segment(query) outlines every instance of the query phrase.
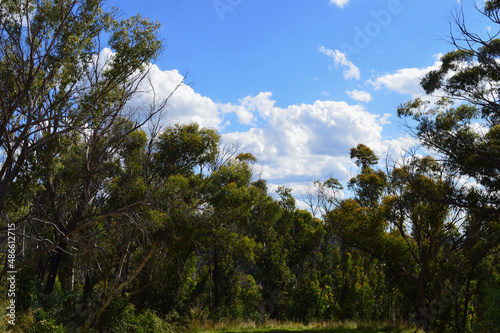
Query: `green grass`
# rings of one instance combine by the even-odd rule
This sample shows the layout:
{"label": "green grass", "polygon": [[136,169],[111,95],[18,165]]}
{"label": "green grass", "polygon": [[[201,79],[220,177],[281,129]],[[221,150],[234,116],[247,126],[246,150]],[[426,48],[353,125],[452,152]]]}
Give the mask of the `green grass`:
{"label": "green grass", "polygon": [[392,332],[401,333],[422,333],[423,331],[410,327],[402,325],[396,326],[381,323],[339,322],[318,322],[306,324],[286,322],[268,321],[264,323],[257,323],[252,321],[240,322],[219,322],[205,321],[203,322],[192,322],[187,331],[191,333],[283,333],[290,333],[294,332],[307,333],[353,333],[357,332],[370,333]]}

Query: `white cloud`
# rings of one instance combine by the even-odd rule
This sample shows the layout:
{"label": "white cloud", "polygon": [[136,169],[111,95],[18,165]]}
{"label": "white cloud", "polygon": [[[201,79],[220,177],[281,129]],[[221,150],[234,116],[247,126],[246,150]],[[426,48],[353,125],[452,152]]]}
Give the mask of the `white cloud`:
{"label": "white cloud", "polygon": [[360,91],[355,89],[351,91],[346,91],[347,95],[351,98],[357,101],[366,103],[371,101],[372,97],[369,92],[364,91]]}
{"label": "white cloud", "polygon": [[392,122],[387,120],[392,116],[390,113],[386,113],[380,118],[379,122],[381,125],[390,124],[392,124],[390,123]]}
{"label": "white cloud", "polygon": [[[421,68],[408,68],[400,69],[391,74],[386,74],[378,77],[373,80],[371,79],[366,82],[370,84],[376,89],[385,88],[396,92],[402,94],[410,95],[414,98],[423,96],[426,93],[420,85],[420,82],[423,77],[432,70],[438,69],[440,65],[440,61],[436,61],[432,66]],[[436,55],[437,58],[440,55]]]}
{"label": "white cloud", "polygon": [[369,147],[378,155],[380,159],[380,163],[385,166],[386,161],[389,166],[397,165],[406,158],[409,152],[411,155],[411,150],[419,145],[418,140],[408,134],[404,135],[395,139],[389,139],[383,140],[376,144]]}
{"label": "white cloud", "polygon": [[[197,93],[189,86],[183,85],[172,95],[167,104],[167,117],[171,123],[186,123],[197,122],[200,126],[212,128],[220,129],[223,119],[219,111],[219,105],[208,98]],[[149,103],[152,100],[154,92],[156,100],[161,101],[168,97],[176,87],[183,80],[183,76],[176,70],[170,70],[162,71],[156,65],[152,65],[149,75],[149,80],[145,80],[140,88],[143,92],[130,103],[135,106]]]}
{"label": "white cloud", "polygon": [[245,132],[236,132],[224,134],[224,139],[238,143],[242,150],[250,152],[258,158],[261,167],[262,177],[272,182],[289,183],[314,179],[325,179],[332,174],[337,178],[345,180],[349,178],[352,163],[349,157],[350,148],[354,147],[359,143],[363,142],[377,151],[383,151],[392,141],[383,142],[381,137],[382,125],[386,123],[388,115],[381,116],[370,114],[362,105],[350,105],[344,102],[328,101],[317,101],[313,104],[290,105],[284,108],[276,107],[271,99],[271,93],[265,92],[251,99],[260,103],[254,108],[267,123],[264,127],[251,129]]}
{"label": "white cloud", "polygon": [[255,120],[254,112],[258,109],[262,110],[267,109],[274,106],[274,101],[269,100],[270,93],[262,93],[258,95],[253,97],[249,96],[239,100],[239,104],[234,104],[230,103],[224,104],[219,104],[220,109],[224,113],[235,113],[238,117],[240,123],[248,125],[252,125]]}
{"label": "white cloud", "polygon": [[343,75],[346,80],[355,78],[353,79],[360,80],[360,71],[358,67],[354,65],[351,61],[348,60],[345,54],[338,50],[334,50],[328,49],[321,45],[318,49],[319,51],[329,57],[333,58],[335,62],[335,65],[344,67]]}
{"label": "white cloud", "polygon": [[[384,156],[388,148],[394,146],[398,149],[411,145],[411,140],[407,139],[383,140],[382,135],[383,125],[388,124],[389,114],[379,115],[369,113],[363,105],[352,105],[340,101],[317,101],[312,104],[291,105],[283,107],[277,106],[271,92],[262,92],[254,96],[248,96],[235,103],[218,103],[195,92],[190,86],[183,86],[176,91],[169,101],[167,114],[171,124],[197,122],[202,126],[220,130],[224,128],[223,140],[234,142],[240,146],[240,151],[253,153],[259,159],[254,171],[271,184],[290,186],[298,195],[302,186],[317,179],[324,180],[332,176],[342,181],[348,180],[352,176],[353,164],[349,156],[350,149],[360,143],[368,144],[379,156]],[[177,70],[161,71],[157,66],[152,66],[149,79],[158,99],[166,98],[183,78]],[[236,114],[239,123],[252,126],[248,131],[232,131],[227,116]],[[145,86],[140,89],[149,90],[142,94],[134,101],[134,105],[146,104],[152,98],[152,90]]]}
{"label": "white cloud", "polygon": [[343,8],[346,4],[348,4],[350,0],[329,0],[329,3],[332,4],[333,4],[339,7],[339,8]]}

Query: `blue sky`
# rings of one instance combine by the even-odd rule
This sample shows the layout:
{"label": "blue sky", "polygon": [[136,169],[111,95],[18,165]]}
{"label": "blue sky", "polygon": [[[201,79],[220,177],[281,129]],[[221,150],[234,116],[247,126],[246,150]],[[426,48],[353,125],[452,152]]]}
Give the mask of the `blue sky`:
{"label": "blue sky", "polygon": [[452,13],[463,6],[469,28],[480,34],[487,34],[488,22],[475,12],[471,1],[443,0],[219,0],[157,0],[127,1],[109,0],[106,5],[120,7],[125,18],[138,13],[162,24],[161,35],[166,44],[165,51],[150,74],[156,91],[166,96],[185,74],[190,85],[176,92],[169,107],[169,121],[185,123],[193,121],[218,130],[225,140],[237,143],[242,151],[254,154],[260,162],[254,168],[271,186],[284,185],[292,188],[297,196],[305,191],[309,182],[317,179],[324,180],[332,176],[345,183],[356,171],[349,158],[349,149],[360,143],[365,143],[383,157],[390,151],[396,154],[416,144],[396,114],[398,104],[423,94],[419,86],[419,78],[438,65],[439,55],[454,49],[447,41]]}

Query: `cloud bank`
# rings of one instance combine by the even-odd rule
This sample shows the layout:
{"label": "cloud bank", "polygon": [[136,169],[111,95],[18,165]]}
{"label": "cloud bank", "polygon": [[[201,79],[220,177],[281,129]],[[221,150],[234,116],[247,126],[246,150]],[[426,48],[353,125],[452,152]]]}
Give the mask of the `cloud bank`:
{"label": "cloud bank", "polygon": [[[283,185],[291,187],[295,193],[306,186],[308,182],[334,177],[344,182],[352,176],[353,164],[349,157],[350,149],[361,142],[369,146],[382,158],[390,150],[397,152],[407,149],[414,145],[415,141],[407,136],[385,141],[382,136],[383,126],[389,123],[389,114],[380,115],[371,113],[361,104],[352,105],[344,101],[318,100],[311,104],[290,105],[283,107],[277,106],[271,92],[262,92],[254,96],[248,96],[232,103],[220,103],[198,93],[190,86],[182,86],[170,97],[167,109],[167,124],[198,122],[201,126],[218,129],[222,134],[223,140],[237,144],[242,152],[252,153],[259,161],[254,167],[257,174],[268,181],[270,186]],[[143,92],[134,103],[138,105],[142,102],[147,103],[153,96],[159,100],[167,98],[184,77],[176,70],[161,70],[153,64],[149,77],[149,83],[142,88]],[[365,91],[352,90],[347,92],[352,99],[368,103],[371,99],[371,95]],[[389,82],[382,79],[373,81],[380,86],[392,87]],[[339,63],[349,65],[340,58]]]}

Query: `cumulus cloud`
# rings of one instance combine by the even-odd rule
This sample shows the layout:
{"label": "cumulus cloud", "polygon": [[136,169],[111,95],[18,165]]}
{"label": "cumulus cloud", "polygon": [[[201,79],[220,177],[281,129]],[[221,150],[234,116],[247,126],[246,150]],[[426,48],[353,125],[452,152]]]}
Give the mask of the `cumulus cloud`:
{"label": "cumulus cloud", "polygon": [[380,118],[379,122],[381,125],[390,124],[391,124],[391,121],[387,120],[392,116],[390,113],[386,113]]}
{"label": "cumulus cloud", "polygon": [[339,179],[348,179],[352,163],[348,155],[351,148],[362,142],[378,150],[383,150],[391,141],[383,142],[381,134],[382,130],[382,124],[386,122],[387,115],[381,116],[370,114],[362,105],[350,105],[344,102],[328,101],[317,101],[312,104],[291,105],[284,108],[275,106],[271,93],[265,92],[251,99],[258,102],[254,110],[267,122],[266,126],[259,128],[253,128],[245,132],[235,132],[224,134],[224,138],[238,144],[242,150],[250,152],[258,158],[263,178],[276,182],[295,182],[299,179],[311,178],[322,179],[333,173]]}
{"label": "cumulus cloud", "polygon": [[[205,127],[216,128],[220,128],[223,120],[223,118],[220,113],[218,104],[213,101],[208,97],[196,93],[190,86],[184,85],[177,89],[169,100],[167,107],[167,115],[173,123],[185,123],[196,122]],[[147,92],[146,96],[142,96],[141,99],[148,98],[152,98],[153,90],[158,100],[166,99],[176,87],[185,78],[176,70],[167,70],[163,71],[153,64],[149,74],[149,79],[147,83],[145,81],[144,91]]]}
{"label": "cumulus cloud", "polygon": [[340,64],[344,69],[343,75],[346,80],[355,78],[353,79],[360,80],[360,71],[358,67],[354,65],[351,61],[348,60],[345,54],[338,50],[334,50],[328,49],[321,45],[318,49],[319,51],[329,57],[333,58],[335,62],[335,65],[339,66]]}
{"label": "cumulus cloud", "polygon": [[248,125],[252,125],[256,119],[254,113],[257,109],[262,110],[267,109],[274,106],[274,101],[267,98],[269,93],[262,93],[256,96],[248,96],[242,99],[240,99],[238,104],[226,103],[228,104],[220,104],[219,106],[221,111],[226,114],[229,113],[235,113],[238,117],[240,123]]}
{"label": "cumulus cloud", "polygon": [[[270,185],[283,185],[291,187],[297,195],[306,184],[317,179],[324,180],[332,176],[342,181],[348,180],[352,175],[353,164],[349,157],[349,151],[359,143],[363,143],[371,147],[379,156],[384,156],[389,147],[400,150],[413,144],[409,138],[390,140],[383,140],[382,135],[383,126],[388,123],[389,114],[379,115],[369,113],[363,105],[352,105],[341,101],[319,100],[311,104],[290,105],[283,107],[277,106],[271,92],[262,92],[254,96],[248,96],[232,103],[219,103],[197,93],[190,86],[182,86],[171,96],[167,109],[169,123],[183,123],[198,122],[201,126],[224,130],[223,141],[236,143],[242,152],[250,152],[259,159],[255,167],[255,172],[268,181]],[[152,66],[148,84],[141,88],[144,92],[133,102],[138,106],[143,100],[145,104],[154,96],[159,100],[167,98],[184,77],[176,70],[162,71],[158,67]],[[238,131],[228,125],[228,117],[235,115],[241,124],[249,125],[251,129]],[[362,92],[351,91],[352,96],[363,96]]]}
{"label": "cumulus cloud", "polygon": [[366,102],[364,103],[370,102],[372,98],[371,94],[365,91],[360,91],[355,89],[351,91],[346,91],[347,95],[351,98],[357,101],[362,102]]}
{"label": "cumulus cloud", "polygon": [[438,69],[440,65],[440,61],[436,61],[432,66],[421,68],[408,68],[400,69],[393,73],[387,74],[377,77],[373,80],[371,79],[366,82],[370,84],[376,89],[385,88],[396,92],[400,94],[404,94],[409,95],[413,98],[419,97],[425,95],[425,90],[420,86],[420,82],[423,77],[432,70]]}
{"label": "cumulus cloud", "polygon": [[339,7],[340,8],[342,8],[349,3],[350,0],[329,0],[329,3],[332,4],[333,4]]}

